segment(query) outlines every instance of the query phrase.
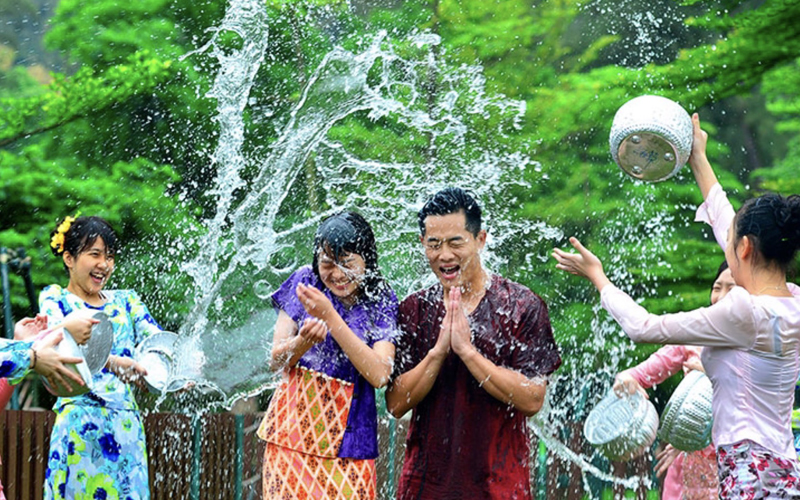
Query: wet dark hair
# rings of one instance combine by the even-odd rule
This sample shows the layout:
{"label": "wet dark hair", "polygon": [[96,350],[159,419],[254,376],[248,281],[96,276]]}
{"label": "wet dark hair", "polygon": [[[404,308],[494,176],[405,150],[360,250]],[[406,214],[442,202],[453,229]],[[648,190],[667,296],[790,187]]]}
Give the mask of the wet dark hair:
{"label": "wet dark hair", "polygon": [[726,260],[723,260],[721,264],[720,264],[712,282],[712,287],[714,286],[713,285],[717,280],[723,272],[729,268],[729,266]]}
{"label": "wet dark hair", "polygon": [[[108,222],[102,218],[97,216],[80,216],[74,220],[64,235],[63,246],[51,247],[53,254],[60,257],[65,251],[75,257],[88,248],[95,242],[98,237],[102,238],[108,255],[115,255],[119,249],[119,240],[114,230]],[[58,231],[58,226],[51,233],[51,241]]]}
{"label": "wet dark hair", "polygon": [[466,219],[466,228],[472,235],[477,237],[481,229],[481,208],[473,196],[463,189],[456,187],[449,187],[440,191],[428,199],[418,215],[418,220],[421,234],[426,234],[425,222],[428,216],[443,216],[463,211]]}
{"label": "wet dark hair", "polygon": [[748,200],[739,210],[734,220],[735,236],[734,244],[738,243],[746,235],[752,242],[756,251],[756,259],[763,258],[767,266],[775,265],[786,273],[800,246],[800,196],[794,195],[786,197],[773,193],[769,193],[756,198]]}
{"label": "wet dark hair", "polygon": [[348,254],[356,254],[362,257],[365,262],[365,276],[360,287],[360,295],[368,300],[379,301],[384,292],[390,288],[380,273],[378,266],[378,256],[375,237],[370,225],[361,215],[355,212],[341,212],[323,220],[316,232],[314,240],[314,249],[312,265],[313,271],[317,278],[321,280],[319,269],[319,252],[324,252],[336,261]]}

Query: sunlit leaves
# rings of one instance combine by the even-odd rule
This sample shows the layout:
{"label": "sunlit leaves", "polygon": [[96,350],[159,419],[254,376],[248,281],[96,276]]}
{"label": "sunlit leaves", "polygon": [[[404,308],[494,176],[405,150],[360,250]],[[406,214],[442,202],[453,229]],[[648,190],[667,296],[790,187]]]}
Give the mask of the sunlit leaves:
{"label": "sunlit leaves", "polygon": [[170,75],[170,62],[151,57],[146,53],[138,53],[129,59],[128,63],[111,67],[101,74],[97,74],[91,67],[83,67],[75,76],[69,77],[59,74],[54,75],[54,81],[44,93],[21,99],[7,98],[0,100],[0,146],[9,144],[24,137],[50,130],[76,119],[86,117],[140,93],[151,92],[155,85],[164,80]]}

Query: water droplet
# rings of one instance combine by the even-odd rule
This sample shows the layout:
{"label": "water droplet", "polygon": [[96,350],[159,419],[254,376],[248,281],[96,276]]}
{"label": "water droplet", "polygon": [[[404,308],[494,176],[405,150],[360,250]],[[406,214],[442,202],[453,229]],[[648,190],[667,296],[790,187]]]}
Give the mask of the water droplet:
{"label": "water droplet", "polygon": [[259,298],[264,300],[269,299],[273,288],[266,280],[258,280],[253,286],[253,291],[255,295]]}
{"label": "water droplet", "polygon": [[635,135],[631,137],[631,142],[635,144],[639,144],[641,141],[641,137],[637,135]]}

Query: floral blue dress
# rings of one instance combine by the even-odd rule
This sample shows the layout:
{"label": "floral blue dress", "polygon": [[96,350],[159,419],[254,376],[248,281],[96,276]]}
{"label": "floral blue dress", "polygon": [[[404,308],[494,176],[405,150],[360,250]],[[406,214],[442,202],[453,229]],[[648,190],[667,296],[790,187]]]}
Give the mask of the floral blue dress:
{"label": "floral blue dress", "polygon": [[[146,500],[150,498],[145,436],[139,410],[130,387],[105,367],[92,378],[93,390],[80,396],[58,399],[54,407],[56,418],[52,433],[45,484],[45,499],[69,499]],[[91,306],[61,286],[51,285],[43,290],[39,298],[41,312],[47,315],[50,326],[60,323],[66,315],[75,310],[92,309],[104,312],[113,324],[114,338],[111,355],[133,357],[134,347],[146,337],[161,330],[135,292],[128,290],[103,291],[107,302],[101,307]]]}
{"label": "floral blue dress", "polygon": [[0,341],[0,378],[8,378],[12,384],[16,384],[28,373],[31,360],[30,357],[30,350],[33,344],[31,341],[17,341],[2,338]]}

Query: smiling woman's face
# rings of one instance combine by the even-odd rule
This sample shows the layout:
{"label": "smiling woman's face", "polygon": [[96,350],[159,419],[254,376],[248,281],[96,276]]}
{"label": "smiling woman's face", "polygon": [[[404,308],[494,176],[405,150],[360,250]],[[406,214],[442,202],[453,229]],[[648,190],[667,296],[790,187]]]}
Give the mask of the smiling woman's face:
{"label": "smiling woman's face", "polygon": [[350,303],[354,302],[359,292],[360,284],[364,277],[366,270],[366,265],[364,260],[360,255],[353,253],[345,254],[340,257],[338,261],[325,251],[320,251],[318,258],[318,269],[321,280],[325,286],[336,296],[346,303]]}
{"label": "smiling woman's face", "polygon": [[107,282],[114,269],[115,259],[114,254],[108,254],[103,238],[98,236],[94,242],[76,256],[71,255],[67,252],[64,253],[64,261],[69,269],[70,281],[68,289],[83,299],[91,298],[98,295]]}
{"label": "smiling woman's face", "polygon": [[734,280],[730,269],[725,269],[714,282],[711,294],[711,304],[713,305],[723,298],[736,284]]}

